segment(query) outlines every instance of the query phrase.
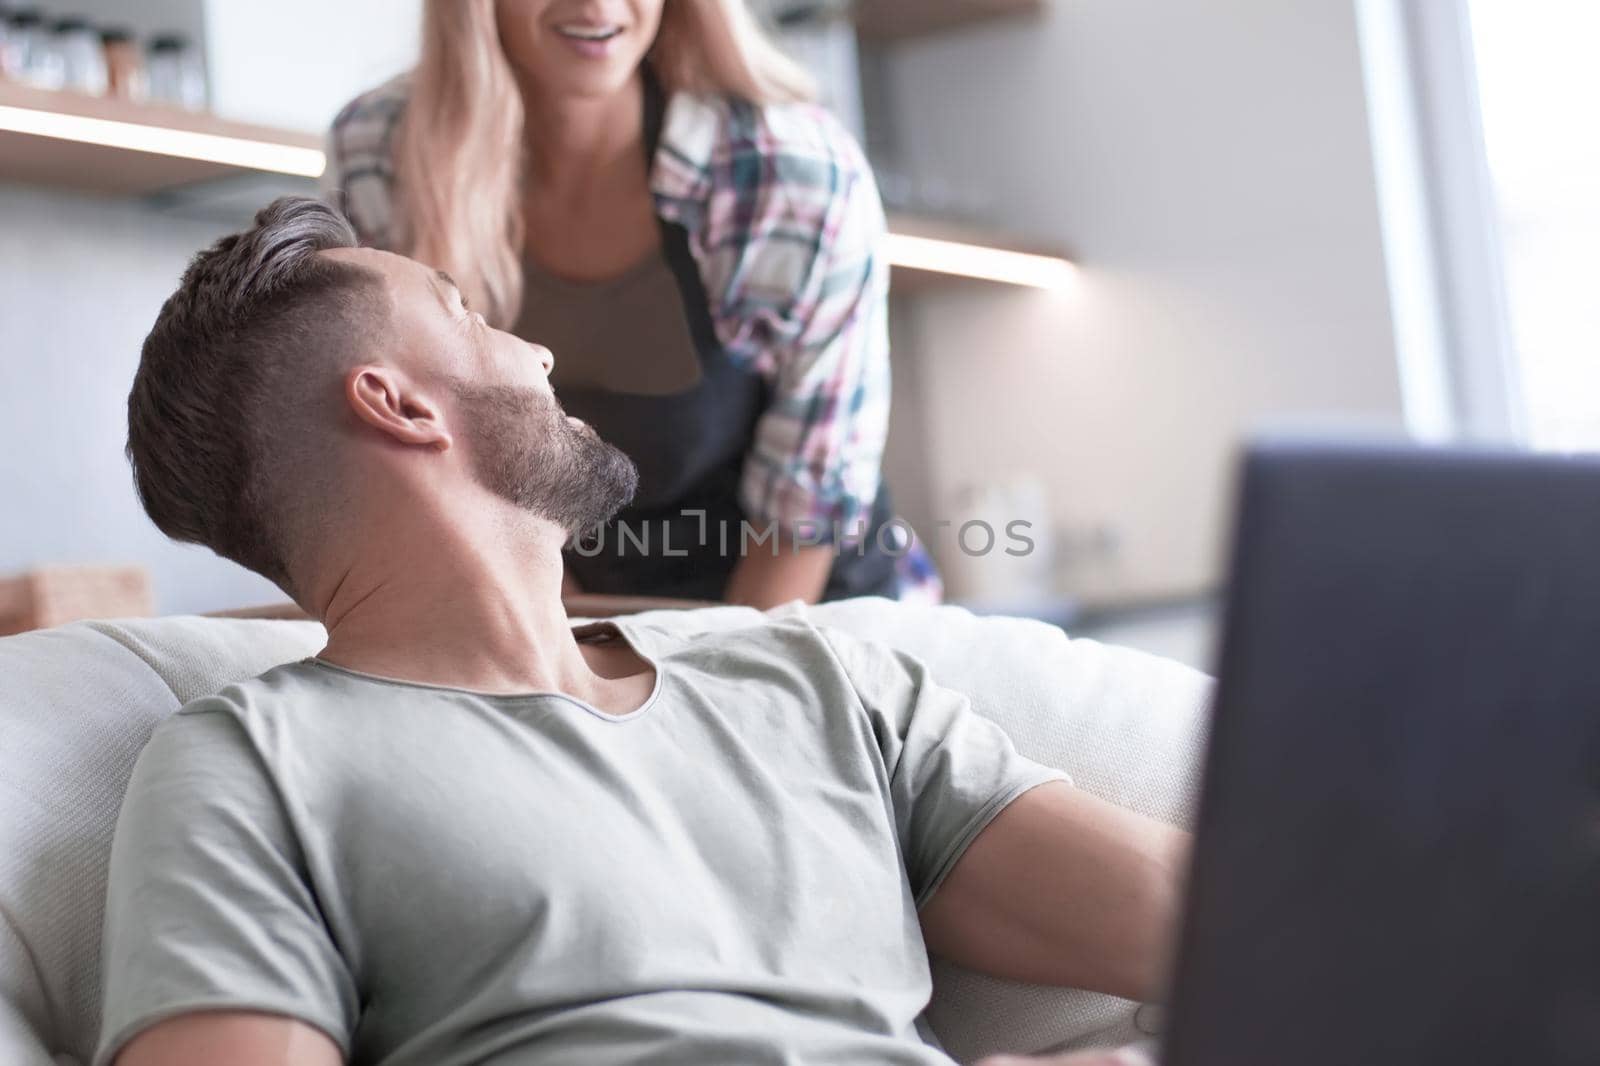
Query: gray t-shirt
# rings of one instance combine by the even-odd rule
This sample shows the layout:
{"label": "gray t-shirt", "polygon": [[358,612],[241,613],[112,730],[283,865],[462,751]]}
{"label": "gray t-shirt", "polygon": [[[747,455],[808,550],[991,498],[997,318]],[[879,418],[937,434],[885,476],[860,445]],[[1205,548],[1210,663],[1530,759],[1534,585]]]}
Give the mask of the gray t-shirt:
{"label": "gray t-shirt", "polygon": [[637,712],[613,717],[563,694],[492,695],[371,677],[307,659],[188,705],[159,727],[137,763],[113,844],[105,943],[106,993],[99,1066],[141,1029],[176,1014],[219,1007],[289,1014],[329,1033],[353,1062],[427,1066],[541,1064],[949,1063],[922,1021],[931,976],[916,914],[975,836],[1014,797],[1062,774],[1020,757],[1004,734],[910,658],[800,619],[686,639],[630,622],[578,630],[583,639],[624,637],[657,667],[656,690]]}

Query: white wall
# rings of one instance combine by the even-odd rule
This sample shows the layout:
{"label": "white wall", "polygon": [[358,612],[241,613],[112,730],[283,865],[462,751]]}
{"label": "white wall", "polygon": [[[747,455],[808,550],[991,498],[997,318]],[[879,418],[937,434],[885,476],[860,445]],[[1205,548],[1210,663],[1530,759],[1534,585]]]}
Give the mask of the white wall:
{"label": "white wall", "polygon": [[139,563],[151,569],[160,613],[201,611],[280,601],[285,597],[270,583],[202,549],[170,543],[150,523],[138,505],[123,452],[126,435],[126,400],[143,339],[190,256],[224,232],[219,228],[152,213],[133,204],[0,184],[0,473],[0,575],[51,563]]}
{"label": "white wall", "polygon": [[1021,468],[1045,480],[1070,542],[1109,528],[1118,546],[1110,557],[1085,552],[1063,577],[1071,590],[1094,600],[1171,595],[1212,585],[1226,525],[1231,454],[1240,431],[1260,419],[1317,415],[1398,427],[1402,416],[1351,0],[1054,0],[1048,17],[899,46],[884,70],[900,164],[907,172],[985,194],[1000,225],[1068,249],[1083,267],[1081,285],[1062,295],[1011,292],[926,298],[897,322],[896,361],[917,360],[927,467],[938,509],[949,515],[960,487]]}
{"label": "white wall", "polygon": [[206,43],[211,71],[213,110],[226,118],[319,133],[325,130],[340,107],[354,96],[411,67],[415,63],[420,27],[421,0],[275,0],[271,3],[246,3],[239,0],[206,0]]}

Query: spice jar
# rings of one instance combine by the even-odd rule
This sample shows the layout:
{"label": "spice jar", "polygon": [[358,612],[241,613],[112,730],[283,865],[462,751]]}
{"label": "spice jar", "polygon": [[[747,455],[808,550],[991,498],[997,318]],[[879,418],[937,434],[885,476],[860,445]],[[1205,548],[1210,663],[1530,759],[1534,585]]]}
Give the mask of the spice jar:
{"label": "spice jar", "polygon": [[149,96],[153,99],[192,110],[203,110],[207,104],[207,86],[203,67],[188,38],[179,34],[169,34],[153,38],[148,45],[146,62]]}
{"label": "spice jar", "polygon": [[143,54],[130,31],[122,28],[107,28],[100,35],[108,77],[107,95],[125,100],[142,101],[149,96]]}
{"label": "spice jar", "polygon": [[0,4],[0,81],[10,80],[17,76],[12,72],[16,62],[12,57],[10,41],[11,34],[10,29],[11,10]]}
{"label": "spice jar", "polygon": [[62,87],[94,95],[103,95],[107,87],[107,67],[99,36],[84,19],[73,17],[58,19],[52,26],[55,47],[59,54],[62,67]]}
{"label": "spice jar", "polygon": [[14,66],[13,77],[26,84],[45,89],[58,89],[63,85],[64,73],[61,55],[39,12],[34,9],[20,9],[10,16],[7,33],[9,62]]}

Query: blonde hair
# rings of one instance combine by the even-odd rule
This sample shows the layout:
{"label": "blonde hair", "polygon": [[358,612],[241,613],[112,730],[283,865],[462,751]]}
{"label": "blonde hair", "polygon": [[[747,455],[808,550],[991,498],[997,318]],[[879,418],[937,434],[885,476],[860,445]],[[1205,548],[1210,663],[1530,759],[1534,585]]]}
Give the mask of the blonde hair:
{"label": "blonde hair", "polygon": [[[430,266],[445,268],[492,323],[503,328],[515,322],[522,298],[524,111],[518,81],[500,44],[494,0],[427,0],[424,8],[421,52],[395,146],[398,248]],[[660,31],[647,57],[666,92],[718,94],[760,104],[810,100],[814,94],[811,78],[768,40],[743,0],[664,0]]]}

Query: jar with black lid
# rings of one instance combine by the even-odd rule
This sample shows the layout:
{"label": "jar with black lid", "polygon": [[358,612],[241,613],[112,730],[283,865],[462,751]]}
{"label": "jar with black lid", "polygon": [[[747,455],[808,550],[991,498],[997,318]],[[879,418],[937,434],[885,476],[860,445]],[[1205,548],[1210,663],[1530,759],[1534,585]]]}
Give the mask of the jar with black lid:
{"label": "jar with black lid", "polygon": [[84,18],[64,17],[55,21],[51,28],[55,47],[59,54],[62,67],[62,87],[93,95],[104,95],[107,87],[107,69],[104,52],[98,34]]}
{"label": "jar with black lid", "polygon": [[7,22],[7,51],[13,71],[11,76],[22,83],[43,89],[58,89],[62,87],[65,75],[61,54],[39,11],[33,8],[22,8],[12,12]]}
{"label": "jar with black lid", "polygon": [[147,47],[146,68],[150,98],[192,110],[203,110],[207,105],[208,95],[204,68],[189,39],[182,34],[166,34],[152,38]]}

